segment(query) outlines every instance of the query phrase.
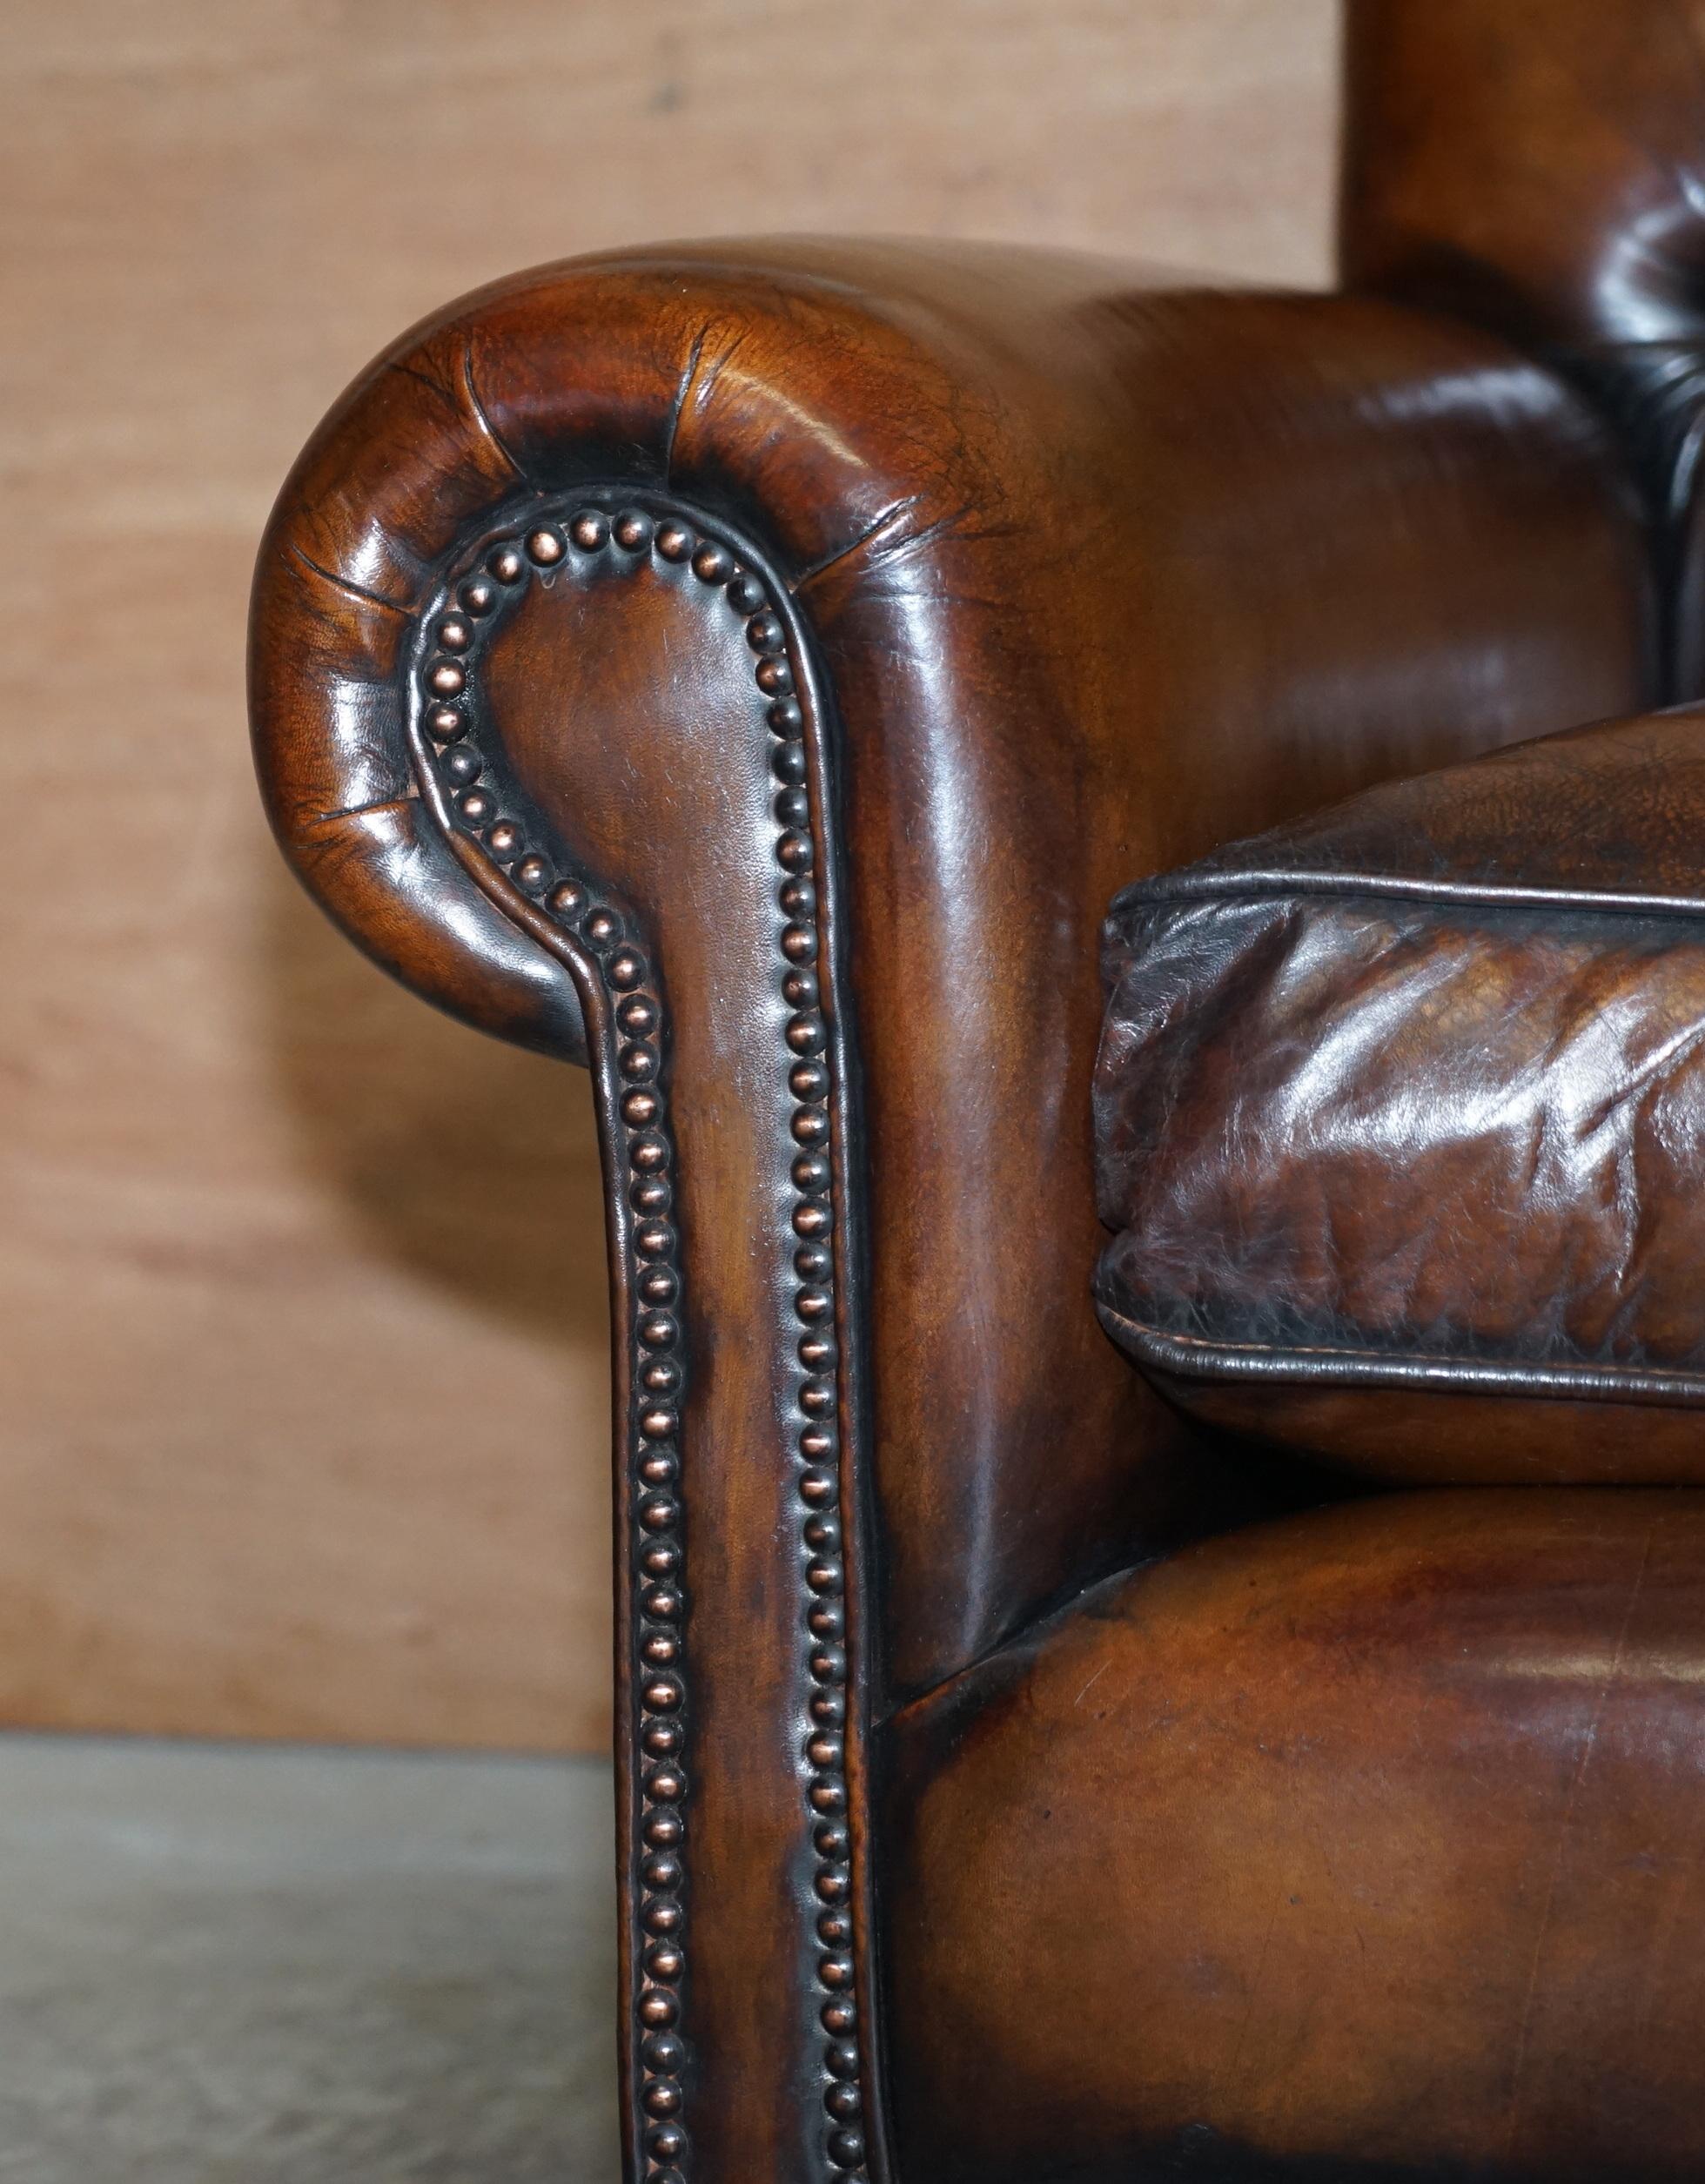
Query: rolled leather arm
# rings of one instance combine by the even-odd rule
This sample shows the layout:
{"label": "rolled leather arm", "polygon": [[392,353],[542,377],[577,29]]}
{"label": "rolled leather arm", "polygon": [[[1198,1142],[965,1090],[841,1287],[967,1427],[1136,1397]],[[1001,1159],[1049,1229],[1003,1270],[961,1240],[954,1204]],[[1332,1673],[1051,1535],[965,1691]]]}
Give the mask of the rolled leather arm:
{"label": "rolled leather arm", "polygon": [[[1041,1600],[1121,1549],[1142,1463],[1173,1431],[1104,1349],[1082,1287],[1095,1250],[1086,1085],[1098,1011],[1092,935],[1107,897],[1133,869],[1160,866],[1361,784],[1647,696],[1648,579],[1627,492],[1588,419],[1555,384],[1483,336],[1374,302],[1165,290],[1151,274],[1091,259],[988,248],[782,243],[671,249],[550,266],[492,287],[417,327],[354,384],[285,484],[262,552],[255,593],[254,716],[262,784],[286,852],[328,908],[384,964],[472,1022],[567,1055],[582,1051],[573,971],[538,906],[433,807],[401,703],[413,624],[459,543],[500,513],[594,489],[607,509],[640,487],[723,518],[761,544],[812,633],[840,726],[849,946],[863,1075],[871,1223],[882,1243],[871,1302],[879,1491],[890,1530],[893,1677],[916,1689],[983,1649]],[[638,803],[668,793],[647,774],[646,689],[611,719]],[[656,884],[682,881],[693,848],[653,839]]]}

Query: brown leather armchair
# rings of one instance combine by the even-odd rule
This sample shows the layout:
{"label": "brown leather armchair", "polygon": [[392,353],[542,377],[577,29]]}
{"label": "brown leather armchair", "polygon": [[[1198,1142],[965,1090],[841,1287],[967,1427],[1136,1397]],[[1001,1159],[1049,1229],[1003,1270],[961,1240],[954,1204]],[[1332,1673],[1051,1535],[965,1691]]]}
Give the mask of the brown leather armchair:
{"label": "brown leather armchair", "polygon": [[[1705,1654],[1705,1522],[1687,1357],[1629,1395],[1626,1360],[1528,1355],[1526,1309],[1476,1318],[1644,1235],[1637,1188],[1623,1224],[1528,1226],[1520,1175],[1478,1241],[1429,1222],[1456,1252],[1398,1370],[1314,1374],[1321,1313],[1379,1314],[1333,1274],[1419,1248],[1399,1182],[1465,1126],[1448,1012],[1380,998],[1396,1066],[1335,1113],[1383,1105],[1386,1156],[1319,1180],[1308,1072],[1267,1066],[1307,1047],[1259,935],[1307,931],[1342,1024],[1369,921],[1312,912],[1374,861],[1373,892],[1447,895],[1467,990],[1544,991],[1550,936],[1498,958],[1512,888],[1589,922],[1620,890],[1669,922],[1629,1008],[1689,1007],[1668,946],[1686,923],[1688,719],[1632,743],[1644,788],[1612,830],[1544,756],[1514,777],[1459,761],[1698,689],[1702,563],[1695,457],[1705,286],[1698,0],[1364,0],[1353,7],[1344,293],[1231,292],[1092,259],[980,246],[762,241],[610,253],[500,281],[411,331],[339,402],[283,488],[256,575],[252,701],[262,786],[287,856],[357,944],[425,996],[484,1029],[589,1066],[604,1149],[614,1328],[621,2019],[628,2174],[648,2184],[1135,2184],[1135,2179],[1682,2179],[1705,2167],[1697,1799]],[[1117,888],[1194,859],[1113,921],[1114,1011],[1099,1085],[1102,1210],[1118,1230],[1094,1304],[1098,924]],[[1527,1017],[1532,1112],[1572,1073]],[[1478,1034],[1480,1113],[1521,1058]],[[1381,961],[1443,944],[1424,903]]]}

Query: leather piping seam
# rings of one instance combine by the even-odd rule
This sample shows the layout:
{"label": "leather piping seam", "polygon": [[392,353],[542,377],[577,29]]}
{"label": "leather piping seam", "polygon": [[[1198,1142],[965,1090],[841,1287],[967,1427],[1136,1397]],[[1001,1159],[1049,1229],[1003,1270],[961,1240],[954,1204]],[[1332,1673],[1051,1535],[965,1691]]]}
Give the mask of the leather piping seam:
{"label": "leather piping seam", "polygon": [[1291,892],[1315,897],[1376,897],[1492,908],[1552,909],[1601,912],[1612,916],[1705,917],[1705,897],[1653,896],[1581,889],[1540,889],[1510,884],[1432,880],[1390,875],[1254,869],[1247,871],[1182,877],[1165,882],[1140,882],[1125,890],[1121,899],[1160,908],[1177,903],[1245,897],[1265,901]]}
{"label": "leather piping seam", "polygon": [[1196,1379],[1241,1380],[1322,1387],[1338,1383],[1415,1388],[1463,1388],[1483,1394],[1553,1399],[1631,1397],[1655,1404],[1672,1402],[1691,1408],[1705,1403],[1705,1374],[1590,1364],[1526,1365],[1346,1347],[1228,1343],[1163,1332],[1098,1299],[1097,1310],[1104,1324],[1152,1368]]}
{"label": "leather piping seam", "polygon": [[830,924],[834,858],[817,854],[828,826],[826,737],[814,675],[788,592],[755,550],[669,495],[593,485],[560,501],[534,498],[461,548],[417,619],[416,642],[406,667],[407,736],[420,792],[456,857],[499,909],[568,967],[580,990],[599,1092],[620,1302],[618,1392],[628,1425],[619,1503],[631,1504],[622,1589],[633,1750],[646,1756],[637,1798],[626,1799],[632,1919],[623,1957],[637,1972],[624,1999],[632,2141],[642,2154],[644,2184],[685,2184],[690,2177],[688,1875],[678,1856],[690,1811],[688,1509],[678,1441],[688,1389],[681,1314],[686,1276],[671,1211],[676,1156],[668,1117],[667,1005],[659,969],[632,916],[561,855],[529,845],[525,820],[507,814],[500,768],[472,736],[501,753],[496,723],[479,718],[474,669],[481,638],[538,575],[581,574],[601,560],[631,575],[656,554],[728,595],[734,635],[751,658],[775,784],[774,853],[784,917],[775,957],[792,1013],[779,1059],[788,1066],[799,1379],[794,1392],[804,1649],[813,1692],[801,1743],[808,1770],[801,1814],[812,1840],[825,2175],[851,2184],[881,2174],[880,2144],[867,2146],[866,2112],[874,2109],[867,1874],[854,1856],[847,1718],[867,1679],[847,1643],[846,1597],[859,1591],[844,1555],[843,1518],[853,1499],[842,1454],[858,1446],[850,1393],[856,1341],[848,1159],[852,1071]]}

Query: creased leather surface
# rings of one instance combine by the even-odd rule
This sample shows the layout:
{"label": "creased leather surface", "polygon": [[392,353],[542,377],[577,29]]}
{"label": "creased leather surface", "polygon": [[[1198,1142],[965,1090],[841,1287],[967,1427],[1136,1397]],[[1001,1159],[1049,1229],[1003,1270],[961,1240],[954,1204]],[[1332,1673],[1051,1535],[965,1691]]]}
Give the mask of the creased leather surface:
{"label": "creased leather surface", "polygon": [[[1249,842],[1119,897],[1105,930],[1110,1007],[1096,1074],[1099,1210],[1117,1234],[1100,1263],[1097,1294],[1109,1329],[1189,1404],[1374,1470],[1413,1477],[1672,1482],[1705,1476],[1705,712],[1690,709],[1575,732],[1365,794],[1321,817]],[[1268,1406],[1269,1382],[1313,1391],[1309,1401]]]}

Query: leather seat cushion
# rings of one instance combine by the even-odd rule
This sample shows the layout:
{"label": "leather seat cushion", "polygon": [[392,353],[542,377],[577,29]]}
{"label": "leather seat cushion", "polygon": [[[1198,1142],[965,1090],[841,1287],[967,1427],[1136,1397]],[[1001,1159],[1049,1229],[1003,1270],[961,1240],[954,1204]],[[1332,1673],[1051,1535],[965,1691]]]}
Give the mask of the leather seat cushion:
{"label": "leather seat cushion", "polygon": [[1546,1488],[1380,1495],[1217,1539],[1104,1584],[1045,1628],[906,1710],[890,1727],[882,1863],[899,2170],[941,2184],[1138,2184],[1188,2175],[1219,2184],[1651,2183],[1700,2175],[1705,2019],[1705,1494]]}
{"label": "leather seat cushion", "polygon": [[1109,1331],[1179,1402],[1216,1421],[1385,1477],[1433,1482],[1705,1483],[1705,711],[1685,709],[1551,736],[1365,794],[1312,821],[1249,842],[1119,896],[1104,931],[1109,1002],[1095,1090],[1100,1213],[1115,1233],[1097,1272],[1098,1304]]}

